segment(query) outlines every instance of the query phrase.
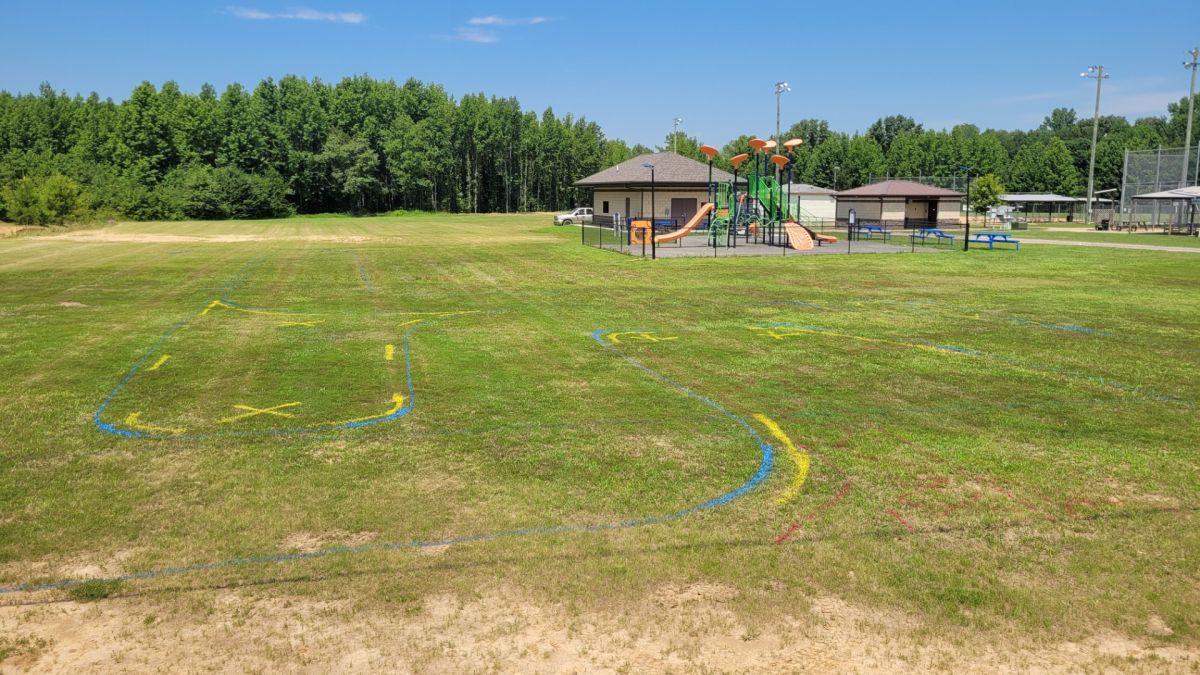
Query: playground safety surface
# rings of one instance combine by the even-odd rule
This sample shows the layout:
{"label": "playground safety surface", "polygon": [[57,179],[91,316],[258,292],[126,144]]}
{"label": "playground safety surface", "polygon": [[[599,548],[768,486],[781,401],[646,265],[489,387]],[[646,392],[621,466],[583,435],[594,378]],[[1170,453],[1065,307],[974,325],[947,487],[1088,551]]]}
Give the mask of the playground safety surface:
{"label": "playground safety surface", "polygon": [[[845,241],[841,240],[837,243],[814,247],[812,250],[802,251],[785,247],[751,243],[740,243],[735,247],[719,247],[715,249],[705,244],[706,239],[696,238],[701,241],[675,243],[659,245],[656,251],[657,257],[715,257],[738,256],[799,256],[874,253],[908,253],[914,251],[912,247],[875,242],[868,240],[850,242],[849,247]],[[932,253],[949,250],[945,247],[927,246],[917,245],[914,250],[919,253],[925,252]],[[641,246],[634,246],[632,251],[633,255],[640,255]],[[650,255],[650,248],[646,246],[646,255]]]}

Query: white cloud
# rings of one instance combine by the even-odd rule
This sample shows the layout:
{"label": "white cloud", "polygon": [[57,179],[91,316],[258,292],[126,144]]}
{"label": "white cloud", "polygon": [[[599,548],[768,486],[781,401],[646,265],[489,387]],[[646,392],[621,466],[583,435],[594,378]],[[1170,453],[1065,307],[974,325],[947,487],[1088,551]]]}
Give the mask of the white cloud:
{"label": "white cloud", "polygon": [[473,17],[467,21],[470,26],[496,26],[535,25],[545,23],[551,20],[547,17],[541,16],[522,18],[508,18],[491,15],[489,16]]}
{"label": "white cloud", "polygon": [[471,27],[461,27],[456,30],[455,39],[463,41],[485,44],[489,44],[498,41],[498,35],[494,32]]}
{"label": "white cloud", "polygon": [[294,8],[284,12],[269,12],[254,8],[230,6],[225,9],[227,13],[238,18],[253,20],[272,20],[279,19],[294,20],[317,21],[352,24],[360,24],[366,20],[366,15],[358,12],[336,12],[322,11],[309,8]]}
{"label": "white cloud", "polygon": [[483,44],[499,42],[503,29],[516,26],[529,26],[543,24],[551,21],[551,18],[542,16],[526,17],[504,17],[492,15],[471,17],[464,26],[457,27],[452,35],[442,35],[437,37]]}

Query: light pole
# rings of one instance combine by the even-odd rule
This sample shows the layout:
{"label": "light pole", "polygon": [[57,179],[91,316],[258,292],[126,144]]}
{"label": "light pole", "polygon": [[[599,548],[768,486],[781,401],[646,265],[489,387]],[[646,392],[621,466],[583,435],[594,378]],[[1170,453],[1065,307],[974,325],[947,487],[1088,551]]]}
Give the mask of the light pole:
{"label": "light pole", "polygon": [[[785,81],[780,81],[775,83],[776,104],[776,132],[775,136],[776,148],[783,148],[780,127],[781,97],[782,93],[791,92],[789,84]],[[777,168],[776,175],[776,180],[779,181],[779,172]]]}
{"label": "light pole", "polygon": [[838,165],[833,166],[833,188],[836,192],[838,189],[837,174],[839,169]]}
{"label": "light pole", "polygon": [[676,152],[677,143],[676,142],[678,126],[683,122],[682,118],[677,117],[673,119],[673,128],[671,140],[671,150],[673,153]]}
{"label": "light pole", "polygon": [[[642,166],[650,169],[651,175],[651,209],[649,235],[651,246],[652,259],[656,259],[655,224],[656,217],[655,208],[655,164],[650,162],[644,162]],[[643,238],[643,250],[642,254],[644,258],[645,246],[645,241]]]}
{"label": "light pole", "polygon": [[[1194,48],[1187,53],[1192,57],[1190,62],[1184,62],[1184,67],[1192,70],[1188,100],[1188,114],[1186,126],[1183,168],[1180,187],[1187,187],[1186,171],[1190,157],[1190,149],[1193,117],[1197,68],[1200,64],[1200,48]],[[1196,168],[1193,175],[1193,182],[1199,182],[1196,177],[1200,175],[1200,159],[1198,159]]]}
{"label": "light pole", "polygon": [[1093,120],[1093,129],[1089,168],[1089,174],[1087,192],[1087,222],[1091,223],[1093,219],[1094,180],[1096,149],[1097,142],[1101,91],[1102,80],[1109,78],[1103,65],[1095,65],[1088,68],[1085,72],[1081,73],[1081,77],[1096,79],[1096,89],[1095,108]]}

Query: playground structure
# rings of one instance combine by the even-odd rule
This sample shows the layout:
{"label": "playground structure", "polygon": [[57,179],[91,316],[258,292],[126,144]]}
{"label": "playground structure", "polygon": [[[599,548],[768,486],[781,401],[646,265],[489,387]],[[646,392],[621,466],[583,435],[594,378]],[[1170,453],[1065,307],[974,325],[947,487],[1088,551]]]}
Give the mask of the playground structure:
{"label": "playground structure", "polygon": [[[737,248],[740,238],[743,244],[756,244],[804,251],[826,244],[837,243],[837,237],[817,233],[803,222],[803,212],[792,201],[790,191],[796,149],[804,142],[800,139],[792,139],[783,143],[786,154],[772,152],[777,149],[776,141],[754,138],[749,141],[750,152],[736,155],[729,160],[733,170],[733,181],[715,182],[711,180],[713,163],[719,152],[714,146],[702,145],[699,150],[708,158],[709,178],[708,200],[690,220],[681,227],[661,234],[657,233],[657,221],[652,224],[649,219],[630,219],[628,244],[637,245],[681,242],[688,235],[699,232],[703,221],[709,247]],[[745,177],[746,188],[739,192],[739,174],[745,163],[753,158],[753,172]],[[772,166],[785,178],[789,189],[785,193],[780,180],[770,174]]]}

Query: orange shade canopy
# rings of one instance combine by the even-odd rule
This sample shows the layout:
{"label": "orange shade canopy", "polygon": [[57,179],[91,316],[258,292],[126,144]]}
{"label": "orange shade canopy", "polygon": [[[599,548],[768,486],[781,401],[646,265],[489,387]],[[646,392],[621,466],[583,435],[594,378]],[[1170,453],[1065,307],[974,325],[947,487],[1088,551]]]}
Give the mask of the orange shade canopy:
{"label": "orange shade canopy", "polygon": [[733,168],[737,168],[749,158],[749,153],[742,153],[732,157],[730,161]]}
{"label": "orange shade canopy", "polygon": [[764,150],[771,150],[775,149],[777,144],[774,140],[767,140],[764,146]]}
{"label": "orange shade canopy", "polygon": [[794,138],[784,142],[784,147],[790,151],[803,144],[803,140],[798,138]]}
{"label": "orange shade canopy", "polygon": [[708,145],[701,145],[699,149],[710,160],[715,158],[719,151],[716,147]]}
{"label": "orange shade canopy", "polygon": [[770,161],[781,169],[785,169],[789,162],[787,157],[779,154],[775,154],[770,157]]}
{"label": "orange shade canopy", "polygon": [[748,143],[751,148],[756,151],[760,150],[767,145],[767,141],[756,137],[751,139]]}

